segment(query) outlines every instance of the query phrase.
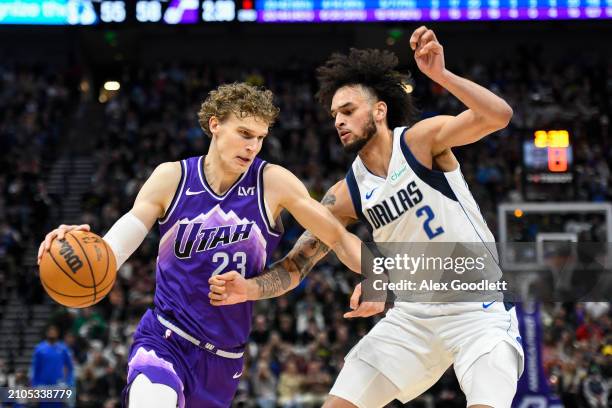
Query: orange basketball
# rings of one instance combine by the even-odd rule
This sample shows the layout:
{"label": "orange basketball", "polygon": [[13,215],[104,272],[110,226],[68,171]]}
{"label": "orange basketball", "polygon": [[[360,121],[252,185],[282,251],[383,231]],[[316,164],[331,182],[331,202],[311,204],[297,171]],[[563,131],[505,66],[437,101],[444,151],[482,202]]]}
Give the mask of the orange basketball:
{"label": "orange basketball", "polygon": [[69,231],[62,240],[53,239],[50,250],[43,254],[40,264],[40,278],[43,286],[49,296],[57,302],[68,307],[81,308],[90,306],[98,302],[108,294],[114,285],[116,277],[116,260],[110,248],[104,240],[94,233],[85,231]]}

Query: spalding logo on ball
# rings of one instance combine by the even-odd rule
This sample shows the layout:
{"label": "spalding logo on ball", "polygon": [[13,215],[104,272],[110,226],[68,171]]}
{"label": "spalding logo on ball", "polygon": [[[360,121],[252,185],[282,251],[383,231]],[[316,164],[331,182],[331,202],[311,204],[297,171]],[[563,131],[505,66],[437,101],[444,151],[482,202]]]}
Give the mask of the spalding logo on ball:
{"label": "spalding logo on ball", "polygon": [[116,280],[116,261],[114,255],[106,242],[96,234],[86,231],[72,231],[66,233],[64,239],[57,239],[53,240],[49,251],[44,252],[40,264],[40,277],[43,287],[51,298],[64,306],[78,308],[88,307],[95,304],[104,298],[111,290]]}

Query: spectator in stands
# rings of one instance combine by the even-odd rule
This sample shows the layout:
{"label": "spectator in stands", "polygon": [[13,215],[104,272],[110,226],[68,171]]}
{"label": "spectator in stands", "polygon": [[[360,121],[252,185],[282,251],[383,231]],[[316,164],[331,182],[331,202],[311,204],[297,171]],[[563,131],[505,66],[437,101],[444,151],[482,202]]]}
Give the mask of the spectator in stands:
{"label": "spectator in stands", "polygon": [[308,361],[306,371],[302,385],[302,389],[304,394],[303,398],[303,402],[309,406],[314,407],[318,407],[322,406],[325,400],[333,382],[331,375],[326,371],[323,362],[319,359],[316,359]]}
{"label": "spectator in stands", "polygon": [[609,397],[610,385],[608,384],[609,380],[602,378],[598,368],[594,368],[589,376],[583,381],[582,388],[584,398],[589,407],[594,408],[609,408]]}
{"label": "spectator in stands", "polygon": [[586,315],[583,323],[577,328],[576,333],[576,338],[578,341],[595,339],[599,343],[602,339],[604,334],[602,330],[597,323],[594,322],[590,315]]}
{"label": "spectator in stands", "polygon": [[[46,339],[37,345],[34,352],[32,362],[32,377],[31,382],[32,386],[42,386],[47,387],[51,386],[66,387],[72,387],[74,384],[72,356],[69,349],[63,342],[59,340],[60,333],[58,327],[54,325],[48,325],[46,331]],[[59,402],[56,406],[63,406]]]}
{"label": "spectator in stands", "polygon": [[95,308],[90,307],[79,310],[79,316],[74,321],[72,328],[73,332],[77,333],[81,336],[90,338],[91,339],[101,339],[104,337],[106,330],[106,323],[100,313],[97,312]]}
{"label": "spectator in stands", "polygon": [[280,376],[278,386],[278,402],[282,408],[297,408],[301,407],[302,396],[301,389],[304,379],[303,375],[299,373],[295,359],[289,359],[286,363],[283,371]]}
{"label": "spectator in stands", "polygon": [[252,380],[253,393],[260,408],[276,408],[276,399],[277,379],[270,369],[268,361],[261,359],[257,364],[257,368]]}

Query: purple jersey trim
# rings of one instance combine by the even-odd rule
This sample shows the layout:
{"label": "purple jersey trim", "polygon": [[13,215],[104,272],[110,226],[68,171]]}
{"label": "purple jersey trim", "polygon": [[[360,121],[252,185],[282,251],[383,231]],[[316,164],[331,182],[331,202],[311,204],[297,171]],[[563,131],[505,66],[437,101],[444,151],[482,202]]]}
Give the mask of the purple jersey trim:
{"label": "purple jersey trim", "polygon": [[181,178],[178,185],[173,198],[170,205],[169,204],[169,209],[165,215],[157,221],[160,225],[164,224],[170,217],[175,209],[180,197],[182,194],[186,180],[186,165],[185,160],[180,160],[181,170]]}
{"label": "purple jersey trim", "polygon": [[203,160],[205,156],[201,156],[198,161],[198,174],[203,187],[210,193],[212,197],[221,200],[228,196],[232,191],[235,187],[239,185],[248,173],[248,170],[243,173],[226,192],[221,195],[217,194],[208,183],[203,173]]}
{"label": "purple jersey trim", "polygon": [[280,237],[283,232],[273,227],[270,219],[266,210],[264,192],[264,184],[263,175],[265,167],[267,164],[267,162],[263,161],[258,169],[257,187],[259,196],[258,199],[258,204],[261,218],[265,221],[266,228],[268,233],[275,236]]}

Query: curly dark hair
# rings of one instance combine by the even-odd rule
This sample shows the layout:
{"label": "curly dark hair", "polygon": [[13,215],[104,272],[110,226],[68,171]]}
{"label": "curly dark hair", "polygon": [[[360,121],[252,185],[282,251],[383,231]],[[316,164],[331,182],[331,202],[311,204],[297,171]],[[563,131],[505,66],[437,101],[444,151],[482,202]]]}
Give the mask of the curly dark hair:
{"label": "curly dark hair", "polygon": [[334,53],[324,64],[317,69],[317,77],[319,84],[319,90],[316,96],[319,101],[326,109],[330,109],[332,98],[338,89],[347,85],[360,85],[371,91],[378,99],[385,102],[388,108],[387,115],[387,122],[390,129],[410,124],[416,116],[416,110],[410,93],[407,92],[405,87],[412,82],[410,73],[403,74],[395,69],[398,64],[398,58],[392,52],[374,49],[362,50],[351,48],[349,54]]}
{"label": "curly dark hair", "polygon": [[279,113],[279,108],[274,105],[272,92],[262,87],[258,87],[245,83],[232,83],[219,86],[217,89],[211,91],[206,99],[202,104],[198,116],[198,120],[201,127],[205,133],[211,136],[209,125],[209,121],[212,116],[216,116],[221,122],[231,113],[240,118],[252,116],[264,120],[271,127]]}

